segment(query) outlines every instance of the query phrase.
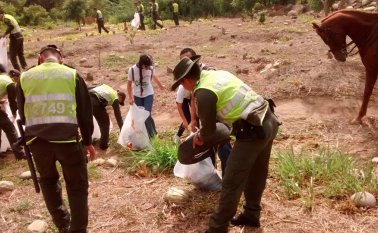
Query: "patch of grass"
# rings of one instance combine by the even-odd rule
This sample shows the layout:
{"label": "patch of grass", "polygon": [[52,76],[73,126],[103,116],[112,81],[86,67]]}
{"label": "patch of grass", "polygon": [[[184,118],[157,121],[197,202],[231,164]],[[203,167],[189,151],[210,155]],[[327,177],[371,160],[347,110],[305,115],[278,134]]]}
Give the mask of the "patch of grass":
{"label": "patch of grass", "polygon": [[26,50],[24,53],[24,54],[26,58],[31,58],[39,56],[38,55],[37,51],[31,50]]}
{"label": "patch of grass", "polygon": [[126,64],[134,64],[138,59],[139,58],[135,55],[125,56],[116,54],[112,53],[114,54],[111,54],[106,57],[105,56],[104,63],[103,61],[105,67],[109,68],[123,66]]}
{"label": "patch of grass", "polygon": [[100,172],[98,168],[95,164],[91,163],[88,163],[87,169],[88,171],[88,176],[90,180],[97,179],[101,178],[101,170]]}
{"label": "patch of grass", "polygon": [[151,142],[152,146],[152,150],[146,150],[137,152],[131,151],[130,154],[132,158],[136,164],[141,163],[141,161],[146,165],[151,168],[157,169],[160,171],[166,171],[172,169],[175,164],[177,160],[177,153],[178,147],[173,141],[168,138],[162,138],[156,137]]}
{"label": "patch of grass", "polygon": [[348,154],[337,149],[325,148],[321,148],[314,152],[306,151],[296,154],[293,150],[277,152],[273,170],[278,179],[279,179],[288,198],[292,199],[301,197],[304,205],[307,209],[312,209],[314,205],[316,197],[323,197],[333,199],[339,199],[350,195],[355,192],[364,190],[374,193],[378,193],[378,178],[374,175],[372,163],[364,164],[359,164]]}
{"label": "patch of grass", "polygon": [[18,202],[14,203],[9,207],[9,211],[11,212],[15,212],[20,213],[27,211],[31,209],[33,205],[32,204],[29,200],[24,200],[26,199],[22,200]]}
{"label": "patch of grass", "polygon": [[284,28],[283,31],[288,33],[292,33],[301,34],[306,33],[306,31],[301,30],[295,27],[286,27],[288,28]]}

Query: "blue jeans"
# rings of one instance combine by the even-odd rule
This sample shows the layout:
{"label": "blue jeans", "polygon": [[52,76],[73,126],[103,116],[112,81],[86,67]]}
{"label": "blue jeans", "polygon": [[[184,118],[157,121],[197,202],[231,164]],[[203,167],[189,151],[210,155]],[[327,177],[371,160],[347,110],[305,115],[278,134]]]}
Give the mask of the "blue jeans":
{"label": "blue jeans", "polygon": [[152,111],[153,99],[153,95],[151,95],[144,97],[140,97],[134,96],[134,101],[137,106],[141,106],[142,107],[150,113],[150,115],[146,120],[145,122],[146,128],[150,138],[154,137],[157,133],[154,121],[152,117]]}

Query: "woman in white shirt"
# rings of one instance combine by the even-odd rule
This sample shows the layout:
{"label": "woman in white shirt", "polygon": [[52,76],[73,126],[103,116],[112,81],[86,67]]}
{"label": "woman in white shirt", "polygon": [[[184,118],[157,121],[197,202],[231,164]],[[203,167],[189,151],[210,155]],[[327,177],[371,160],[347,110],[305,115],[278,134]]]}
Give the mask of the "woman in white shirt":
{"label": "woman in white shirt", "polygon": [[154,91],[152,83],[153,80],[160,88],[160,89],[164,90],[165,88],[160,81],[156,75],[154,75],[154,71],[153,60],[152,56],[146,54],[142,54],[139,59],[138,63],[129,68],[128,74],[127,91],[130,106],[135,103],[138,106],[144,107],[144,109],[150,112],[150,115],[145,122],[148,133],[150,138],[157,134],[157,133],[154,121],[151,115],[153,103],[153,99]]}

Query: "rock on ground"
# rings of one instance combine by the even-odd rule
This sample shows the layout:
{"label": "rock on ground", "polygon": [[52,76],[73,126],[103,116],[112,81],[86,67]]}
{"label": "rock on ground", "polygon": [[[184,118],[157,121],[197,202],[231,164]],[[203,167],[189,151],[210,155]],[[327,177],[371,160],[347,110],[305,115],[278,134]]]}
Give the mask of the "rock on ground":
{"label": "rock on ground", "polygon": [[38,233],[42,233],[47,231],[48,225],[45,221],[41,220],[36,220],[32,222],[27,228],[29,232]]}
{"label": "rock on ground", "polygon": [[15,187],[13,183],[14,182],[6,181],[0,181],[0,193],[3,192],[7,191],[11,191],[15,189]]}
{"label": "rock on ground", "polygon": [[175,187],[171,187],[165,194],[164,196],[164,200],[169,203],[178,205],[183,203],[187,201],[189,197],[189,196],[185,191]]}
{"label": "rock on ground", "polygon": [[357,192],[351,196],[351,201],[358,207],[364,207],[371,208],[376,206],[376,201],[375,196],[368,192]]}
{"label": "rock on ground", "polygon": [[22,173],[19,175],[19,178],[24,179],[30,179],[31,177],[31,172],[30,171],[26,171]]}

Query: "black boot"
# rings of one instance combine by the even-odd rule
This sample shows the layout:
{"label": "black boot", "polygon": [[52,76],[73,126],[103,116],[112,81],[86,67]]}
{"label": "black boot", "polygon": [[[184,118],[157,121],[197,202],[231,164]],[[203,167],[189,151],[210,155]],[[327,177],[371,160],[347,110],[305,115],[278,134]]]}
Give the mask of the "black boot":
{"label": "black boot", "polygon": [[243,214],[239,214],[241,215],[235,216],[230,221],[232,225],[239,226],[241,225],[255,227],[257,228],[260,227],[260,222],[258,218],[250,218]]}

